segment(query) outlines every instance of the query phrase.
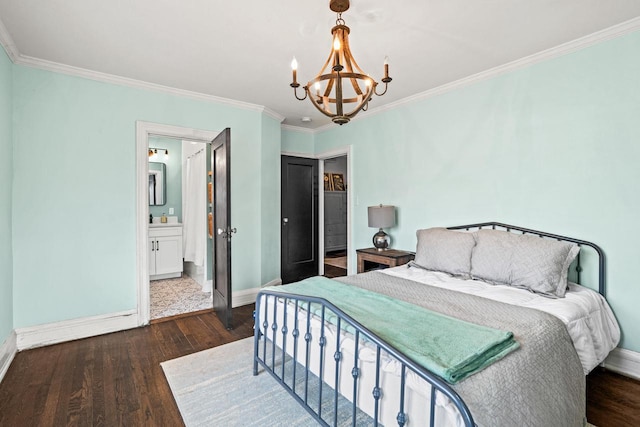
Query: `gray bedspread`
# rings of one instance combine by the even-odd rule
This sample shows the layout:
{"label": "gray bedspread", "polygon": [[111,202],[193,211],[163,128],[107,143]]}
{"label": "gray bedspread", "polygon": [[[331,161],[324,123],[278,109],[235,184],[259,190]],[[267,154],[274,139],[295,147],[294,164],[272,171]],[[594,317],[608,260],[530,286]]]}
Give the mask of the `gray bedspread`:
{"label": "gray bedspread", "polygon": [[434,287],[376,272],[372,272],[335,279],[342,282],[380,293],[467,321],[494,328],[512,331],[521,348],[480,372],[453,386],[469,407],[476,423],[480,426],[558,426],[567,427],[584,425],[586,417],[586,382],[582,367],[569,335],[564,324],[554,316],[536,310],[514,306],[484,298]]}

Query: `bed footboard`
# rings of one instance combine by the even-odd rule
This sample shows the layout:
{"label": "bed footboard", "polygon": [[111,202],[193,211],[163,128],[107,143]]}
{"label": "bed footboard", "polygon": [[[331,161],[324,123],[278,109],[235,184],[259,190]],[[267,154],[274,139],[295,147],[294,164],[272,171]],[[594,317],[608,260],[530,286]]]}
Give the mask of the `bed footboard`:
{"label": "bed footboard", "polygon": [[260,366],[277,380],[320,424],[325,426],[362,425],[434,426],[451,425],[475,426],[473,418],[467,406],[458,394],[442,379],[409,359],[331,303],[320,298],[263,290],[256,299],[253,374],[258,375]]}

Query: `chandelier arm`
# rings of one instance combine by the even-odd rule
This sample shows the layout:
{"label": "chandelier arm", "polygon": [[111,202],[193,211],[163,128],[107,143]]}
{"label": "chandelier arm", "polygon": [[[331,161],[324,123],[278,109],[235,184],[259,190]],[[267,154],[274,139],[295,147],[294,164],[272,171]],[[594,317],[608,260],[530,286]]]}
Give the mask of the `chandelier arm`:
{"label": "chandelier arm", "polygon": [[378,93],[377,90],[377,83],[375,83],[374,88],[374,93],[378,96],[383,96],[387,91],[388,87],[388,83],[386,81],[384,84],[384,90],[382,93]]}
{"label": "chandelier arm", "polygon": [[304,86],[303,88],[305,92],[305,93],[304,97],[300,98],[297,94],[297,86],[295,86],[293,87],[294,91],[294,95],[298,100],[302,101],[306,99],[308,95],[308,86]]}

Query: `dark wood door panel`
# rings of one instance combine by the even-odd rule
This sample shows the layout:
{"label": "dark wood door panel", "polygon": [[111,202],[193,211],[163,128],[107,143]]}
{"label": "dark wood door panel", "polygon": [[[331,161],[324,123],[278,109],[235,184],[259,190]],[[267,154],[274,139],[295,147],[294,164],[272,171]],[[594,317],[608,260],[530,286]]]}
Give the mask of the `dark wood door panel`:
{"label": "dark wood door panel", "polygon": [[283,283],[289,283],[319,274],[318,273],[318,161],[314,159],[300,158],[289,156],[282,156],[281,176],[282,188],[282,196],[281,209],[282,213],[281,232],[282,251],[281,256],[281,272]]}

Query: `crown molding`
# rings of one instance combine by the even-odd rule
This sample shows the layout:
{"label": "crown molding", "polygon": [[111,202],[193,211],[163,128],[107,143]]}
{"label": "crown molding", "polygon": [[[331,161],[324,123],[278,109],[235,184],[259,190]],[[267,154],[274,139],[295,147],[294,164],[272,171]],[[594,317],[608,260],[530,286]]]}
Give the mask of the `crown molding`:
{"label": "crown molding", "polygon": [[[619,24],[537,53],[475,74],[402,99],[397,101],[374,108],[355,116],[352,120],[357,120],[398,108],[407,104],[427,99],[483,81],[536,64],[563,56],[597,44],[629,34],[636,31],[640,30],[640,16]],[[315,129],[318,132],[325,131],[334,127],[329,124]]]}
{"label": "crown molding", "polygon": [[113,84],[166,93],[177,96],[199,100],[219,103],[247,110],[257,111],[265,114],[281,123],[285,120],[284,116],[269,108],[264,106],[192,91],[185,90],[148,82],[90,70],[23,55],[19,54],[14,62],[17,64],[45,70],[89,79]]}
{"label": "crown molding", "polygon": [[266,107],[259,105],[197,92],[181,89],[105,73],[95,71],[28,56],[20,54],[14,63],[21,65],[74,76],[102,82],[165,93],[177,96],[199,100],[214,102],[224,104],[243,109],[263,112]]}
{"label": "crown molding", "polygon": [[20,54],[15,43],[12,38],[1,19],[0,20],[0,45],[2,45],[4,49],[11,61],[15,63]]}
{"label": "crown molding", "polygon": [[262,108],[262,112],[268,116],[276,120],[280,123],[281,123],[285,120],[285,116],[284,116],[269,108],[263,106]]}
{"label": "crown molding", "polygon": [[308,128],[285,124],[281,125],[282,130],[284,130],[303,133],[308,133],[312,134],[316,133],[316,129]]}
{"label": "crown molding", "polygon": [[[486,80],[510,72],[552,59],[640,30],[640,16],[627,21],[560,45],[514,61],[507,63],[432,89],[362,112],[351,120],[355,121],[412,103],[430,98]],[[94,71],[27,56],[21,54],[0,18],[0,42],[9,57],[15,64],[27,66],[114,84],[155,91],[193,99],[216,102],[239,108],[262,112],[282,123],[284,116],[264,106],[166,86]],[[319,133],[335,128],[334,124],[330,123],[314,129],[305,128],[289,125],[281,125],[283,129],[299,132]]]}

